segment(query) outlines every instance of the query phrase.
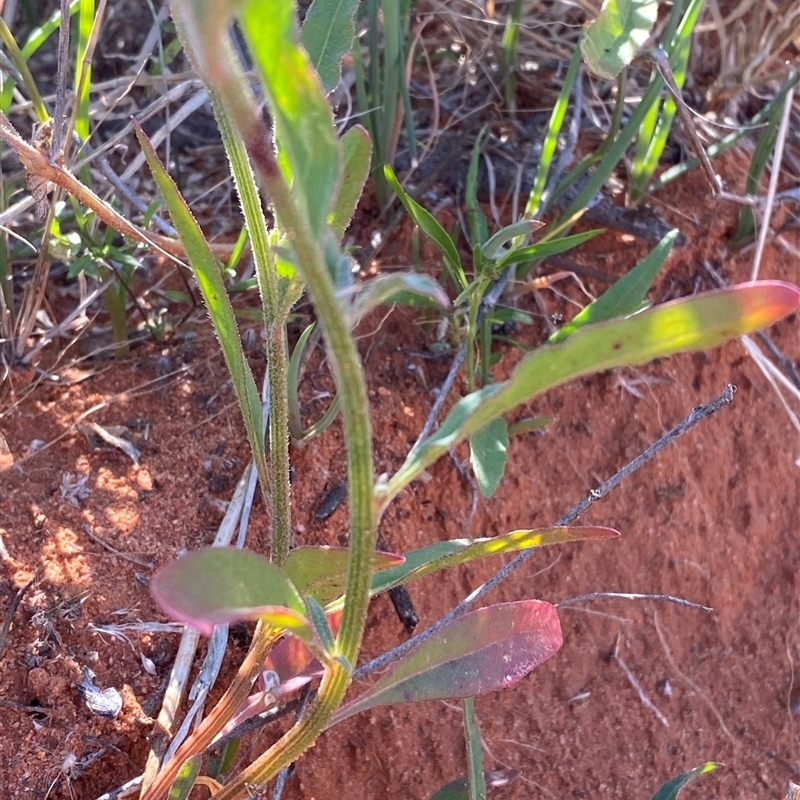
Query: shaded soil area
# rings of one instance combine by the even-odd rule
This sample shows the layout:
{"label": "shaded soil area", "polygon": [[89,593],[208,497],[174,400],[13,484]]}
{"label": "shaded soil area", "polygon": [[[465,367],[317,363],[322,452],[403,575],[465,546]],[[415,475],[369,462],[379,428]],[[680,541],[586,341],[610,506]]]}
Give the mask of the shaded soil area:
{"label": "shaded soil area", "polygon": [[[777,396],[739,342],[707,354],[682,356],[640,369],[611,372],[552,391],[518,413],[557,418],[543,433],[513,439],[507,474],[492,501],[481,500],[450,459],[443,459],[394,503],[381,524],[387,546],[399,552],[455,537],[496,535],[520,528],[548,525],[702,402],[717,396],[729,381],[738,387],[733,405],[695,429],[588,511],[581,522],[617,527],[620,540],[542,550],[492,595],[495,602],[537,597],[555,602],[594,591],[666,593],[711,606],[710,614],[661,602],[604,599],[563,608],[564,648],[514,688],[477,699],[488,767],[520,770],[518,781],[493,793],[496,798],[647,798],[669,777],[711,760],[725,765],[684,797],[781,797],[800,767],[793,686],[800,641],[796,576],[800,567],[798,438]],[[198,314],[166,346],[141,346],[126,363],[94,362],[79,382],[18,388],[3,407],[0,429],[8,445],[0,475],[1,613],[10,623],[0,663],[0,789],[5,798],[94,798],[141,774],[178,635],[129,632],[129,642],[92,630],[98,624],[163,621],[145,586],[153,570],[186,550],[210,544],[248,456],[244,435],[214,338]],[[285,798],[425,798],[466,770],[460,705],[439,702],[376,709],[330,730],[298,764]],[[360,343],[370,387],[377,473],[396,470],[421,427],[450,361],[433,357],[436,318],[397,308],[374,314],[360,325]],[[688,246],[674,252],[652,298],[658,300],[712,287],[705,260],[733,283],[749,275],[752,253],[729,254],[726,242],[735,223],[735,207],[712,203],[702,176],[694,174],[672,191],[662,213],[687,236]],[[339,424],[294,453],[293,520],[298,544],[346,544],[348,513],[344,504],[323,521],[315,515],[328,492],[345,478],[345,457]],[[492,574],[498,564],[488,560],[426,578],[409,587],[424,628]],[[581,262],[618,277],[648,248],[618,233],[606,233],[582,251]],[[363,656],[377,655],[408,637],[386,597],[373,602]],[[114,721],[92,714],[76,688],[88,666],[100,688],[114,687],[122,693],[123,711]],[[302,395],[309,418],[320,415],[332,386],[317,353],[306,372]],[[582,294],[573,280],[539,292],[548,314],[570,317]],[[769,244],[760,277],[800,281],[797,266],[776,239]],[[119,427],[141,454],[138,462],[93,436],[88,423]],[[269,524],[259,499],[248,530],[248,547],[266,551]],[[789,358],[798,359],[797,319],[788,319],[770,333]],[[515,337],[533,344],[548,334],[546,323],[529,291],[517,300],[538,317],[537,329],[516,331]],[[222,685],[246,653],[247,631],[232,631]],[[245,765],[279,735],[270,728],[242,743],[238,758]],[[386,265],[407,263],[410,229],[407,225],[382,255]],[[735,187],[747,158],[741,152],[719,166]],[[505,377],[521,355],[507,347],[495,377]],[[375,224],[366,214],[357,220],[355,236],[367,236]],[[260,376],[264,362],[254,346],[250,362]],[[30,583],[16,610],[13,598]]]}

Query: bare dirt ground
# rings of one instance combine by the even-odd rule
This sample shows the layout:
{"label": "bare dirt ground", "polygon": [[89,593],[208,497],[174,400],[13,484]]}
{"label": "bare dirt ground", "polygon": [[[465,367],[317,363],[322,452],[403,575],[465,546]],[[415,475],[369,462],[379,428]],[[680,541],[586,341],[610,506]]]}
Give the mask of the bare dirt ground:
{"label": "bare dirt ground", "polygon": [[[434,480],[405,491],[383,520],[382,533],[390,548],[401,551],[446,538],[500,534],[517,528],[547,525],[699,404],[716,397],[729,381],[738,387],[733,405],[695,429],[586,514],[582,522],[615,526],[624,534],[618,541],[543,550],[494,594],[493,601],[538,597],[556,602],[591,590],[669,593],[714,607],[711,614],[655,602],[605,600],[562,610],[565,641],[562,651],[512,690],[477,699],[488,768],[506,766],[522,771],[519,780],[492,795],[501,798],[646,798],[673,775],[712,760],[725,765],[685,797],[779,798],[800,768],[793,687],[800,644],[796,575],[800,567],[798,438],[777,397],[739,342],[711,352],[587,379],[550,393],[525,412],[557,417],[542,434],[521,436],[512,442],[508,472],[496,496],[470,515],[474,492],[446,458],[431,470]],[[209,544],[247,458],[244,436],[215,343],[200,313],[166,345],[139,347],[128,362],[90,361],[91,376],[73,385],[20,386],[4,401],[0,429],[8,444],[0,480],[0,532],[3,541],[0,612],[10,623],[0,663],[0,793],[5,798],[94,798],[141,773],[164,678],[172,665],[178,638],[175,634],[132,634],[130,644],[91,631],[91,624],[162,620],[144,584],[153,570],[182,551]],[[424,798],[466,770],[460,708],[444,702],[369,711],[332,730],[299,762],[285,798]],[[378,472],[397,467],[422,424],[449,362],[428,358],[434,327],[412,310],[377,313],[362,324],[361,346],[371,388]],[[688,246],[675,251],[653,295],[655,300],[711,287],[704,259],[733,282],[747,279],[752,256],[726,248],[737,209],[711,200],[701,174],[693,174],[661,200],[660,212],[687,235]],[[295,449],[294,522],[298,543],[345,543],[346,507],[320,522],[314,514],[329,489],[344,478],[345,460],[338,424],[308,446]],[[410,589],[425,627],[491,574],[498,564],[486,561],[425,579]],[[631,267],[647,248],[619,234],[606,233],[585,250],[581,262],[618,276]],[[364,657],[381,652],[407,637],[385,596],[373,602]],[[84,665],[97,674],[97,686],[119,688],[125,704],[116,721],[94,716],[76,690]],[[100,447],[83,432],[86,422],[123,427],[142,453],[138,464],[115,448]],[[768,247],[761,277],[800,281],[797,264],[775,240]],[[771,332],[790,359],[799,357],[798,320],[791,317]],[[319,411],[314,392],[331,389],[325,372],[313,367],[304,384],[307,411]],[[268,524],[259,500],[248,533],[248,546],[265,550]],[[574,286],[541,294],[550,313],[572,314],[564,296],[579,297]],[[740,151],[718,167],[733,188],[740,186],[747,157]],[[406,226],[382,258],[395,266],[408,254],[410,227]],[[269,729],[243,744],[238,757],[244,763],[278,735]],[[235,630],[228,651],[228,675],[243,656],[247,638]],[[356,220],[355,235],[366,235],[375,224],[366,213]],[[509,347],[499,369],[504,375],[520,356]],[[522,338],[539,342],[546,329],[516,332]],[[145,671],[139,653],[153,660],[155,675]],[[250,360],[258,373],[264,369],[256,347]],[[12,599],[31,581],[12,616]],[[520,303],[538,314],[529,296]]]}

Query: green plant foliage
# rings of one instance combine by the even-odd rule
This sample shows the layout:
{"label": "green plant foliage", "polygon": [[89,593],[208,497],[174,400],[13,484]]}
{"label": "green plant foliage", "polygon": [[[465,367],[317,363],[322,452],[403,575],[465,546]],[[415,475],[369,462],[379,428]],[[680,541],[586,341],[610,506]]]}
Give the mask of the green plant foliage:
{"label": "green plant foliage", "polygon": [[[282,627],[286,621],[295,630],[291,619],[304,619],[305,605],[299,593],[285,573],[266,558],[250,551],[233,548],[213,547],[192,552],[160,569],[152,579],[151,590],[159,605],[173,617],[191,625],[207,635],[211,635],[215,625],[246,619],[256,619],[275,608],[282,608],[286,618],[280,622]],[[272,618],[279,620],[281,614],[275,613]]]}
{"label": "green plant foliage", "polygon": [[563,641],[560,624],[555,607],[543,601],[528,600],[498,604],[469,613],[451,623],[396,662],[388,673],[357,699],[341,707],[331,720],[332,725],[375,706],[403,702],[443,699],[463,699],[513,685],[559,650]]}
{"label": "green plant foliage", "polygon": [[509,442],[509,437],[507,425],[503,419],[495,419],[469,437],[470,451],[470,461],[480,490],[484,497],[489,498],[494,494],[504,473],[507,460],[507,453]]}
{"label": "green plant foliage", "polygon": [[[470,782],[468,777],[461,777],[447,784],[431,796],[430,800],[470,800]],[[484,775],[484,780],[488,789],[505,786],[517,779],[521,773],[517,770],[505,769],[486,771]]]}
{"label": "green plant foliage", "polygon": [[355,211],[369,173],[372,145],[368,134],[362,126],[356,125],[348,130],[341,139],[343,165],[341,183],[328,221],[336,242],[340,242]]}
{"label": "green plant foliage", "polygon": [[777,281],[761,281],[671,302],[628,318],[581,328],[559,345],[545,345],[535,350],[518,366],[509,380],[485,387],[461,399],[450,412],[439,430],[411,453],[405,463],[389,482],[378,487],[382,502],[386,503],[430,464],[462,440],[470,436],[489,422],[544,391],[580,376],[621,366],[633,366],[679,352],[710,348],[776,321],[800,308],[800,288]]}
{"label": "green plant foliage", "polygon": [[644,308],[645,296],[660,271],[674,244],[679,232],[675,229],[666,235],[647,257],[619,280],[607,291],[579,312],[570,323],[565,325],[550,337],[548,344],[558,344],[581,327],[636,313]]}
{"label": "green plant foliage", "polygon": [[309,8],[303,24],[301,35],[301,41],[319,75],[325,90],[330,91],[337,85],[340,75],[340,62],[351,50],[355,33],[354,24],[354,16],[358,4],[357,0],[315,0]]}
{"label": "green plant foliage", "polygon": [[305,205],[306,218],[314,235],[322,237],[341,176],[341,154],[334,130],[331,112],[316,75],[310,67],[307,54],[297,45],[297,26],[292,3],[263,2],[252,0],[245,7],[242,19],[243,29],[267,94],[280,148],[286,157],[296,189],[296,198]]}
{"label": "green plant foliage", "polygon": [[672,779],[663,785],[653,796],[652,800],[677,800],[678,795],[684,787],[702,775],[707,774],[717,769],[720,765],[713,762],[709,762],[688,772],[682,774]]}
{"label": "green plant foliage", "polygon": [[403,564],[377,572],[373,577],[371,593],[378,594],[396,586],[406,583],[437,571],[481,558],[528,549],[572,542],[611,539],[620,535],[613,528],[572,526],[544,529],[519,530],[500,536],[491,538],[446,540],[406,553]]}
{"label": "green plant foliage", "polygon": [[581,40],[581,50],[590,69],[602,78],[615,79],[626,65],[631,63],[647,40],[656,20],[658,9],[658,0],[604,0],[599,17],[588,26]]}
{"label": "green plant foliage", "polygon": [[[345,588],[348,559],[348,552],[346,548],[325,547],[303,547],[292,549],[284,565],[284,570],[300,594],[312,596],[323,605],[341,596]],[[373,569],[377,572],[401,565],[405,561],[404,556],[377,551],[373,557]]]}

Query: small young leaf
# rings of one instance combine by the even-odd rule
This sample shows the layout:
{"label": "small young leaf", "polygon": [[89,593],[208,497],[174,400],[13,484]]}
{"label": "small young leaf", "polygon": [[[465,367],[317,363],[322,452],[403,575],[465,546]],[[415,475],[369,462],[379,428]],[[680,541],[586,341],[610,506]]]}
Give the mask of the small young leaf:
{"label": "small young leaf", "polygon": [[358,4],[357,0],[314,0],[307,12],[301,34],[301,40],[322,80],[325,91],[330,92],[339,82],[341,59],[351,51],[355,34],[353,17]]}
{"label": "small young leaf", "polygon": [[603,294],[579,312],[570,323],[565,325],[550,337],[548,344],[556,344],[563,341],[580,327],[632,314],[640,310],[647,293],[661,269],[679,234],[678,229],[672,229],[641,262],[615,283]]}
{"label": "small young leaf", "polygon": [[[284,565],[284,571],[300,594],[312,596],[323,605],[340,596],[345,588],[349,554],[347,548],[323,547],[299,547],[291,550]],[[373,556],[373,570],[378,571],[396,567],[404,563],[404,557],[396,554],[378,551]]]}
{"label": "small young leaf", "polygon": [[[469,800],[469,781],[467,777],[462,777],[447,784],[431,796],[430,800]],[[520,771],[511,769],[490,770],[484,773],[484,779],[489,789],[508,785],[521,775]]]}
{"label": "small young leaf", "polygon": [[211,635],[216,625],[247,619],[255,619],[268,614],[275,624],[301,633],[307,624],[303,615],[304,605],[301,597],[285,573],[266,558],[250,551],[221,547],[212,547],[187,554],[161,568],[151,580],[151,592],[158,605],[173,618],[196,628],[206,635]]}
{"label": "small young leaf", "polygon": [[615,79],[623,68],[631,63],[648,38],[656,20],[658,9],[658,0],[605,0],[598,17],[585,31],[581,41],[581,50],[590,69],[602,78]]}
{"label": "small young leaf", "polygon": [[504,473],[507,460],[507,451],[509,443],[508,429],[504,420],[500,418],[494,420],[471,436],[469,440],[470,446],[470,461],[481,492],[487,499],[493,495]]}
{"label": "small young leaf", "polygon": [[720,765],[713,762],[709,762],[688,772],[682,774],[672,779],[666,783],[657,791],[651,800],[676,800],[680,792],[685,786],[693,781],[700,776],[716,770]]}
{"label": "small young leaf", "polygon": [[443,569],[485,557],[527,549],[571,542],[615,538],[620,535],[615,529],[604,527],[559,527],[550,529],[518,530],[501,536],[489,538],[448,540],[406,553],[404,564],[375,572],[370,594],[377,594],[399,585]]}
{"label": "small young leaf", "polygon": [[481,251],[484,257],[488,259],[493,259],[497,257],[500,252],[501,248],[514,238],[528,235],[542,227],[544,223],[538,220],[522,219],[503,228],[491,236],[481,247]]}
{"label": "small young leaf", "polygon": [[390,672],[374,684],[365,694],[343,707],[334,715],[331,725],[377,705],[439,699],[461,699],[512,686],[559,650],[563,641],[560,623],[555,607],[545,601],[527,600],[495,605],[469,613],[447,626],[395,663]]}

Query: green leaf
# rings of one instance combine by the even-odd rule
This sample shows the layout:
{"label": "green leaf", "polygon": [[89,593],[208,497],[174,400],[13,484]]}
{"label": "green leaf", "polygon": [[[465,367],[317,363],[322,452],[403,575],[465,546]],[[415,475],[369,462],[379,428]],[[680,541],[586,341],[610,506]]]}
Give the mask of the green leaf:
{"label": "green leaf", "polygon": [[251,370],[244,353],[232,305],[224,283],[219,265],[214,257],[200,228],[179,191],[159,160],[150,142],[138,123],[134,121],[134,128],[154,178],[164,199],[173,222],[186,249],[188,258],[222,349],[226,364],[230,373],[254,458],[258,460],[258,472],[262,475],[268,474],[266,461],[261,399]]}
{"label": "green leaf", "polygon": [[525,549],[542,547],[571,542],[601,540],[618,537],[619,533],[613,529],[605,527],[577,527],[519,530],[501,536],[488,538],[446,540],[406,553],[403,564],[377,572],[373,577],[371,594],[375,595],[437,571],[481,558],[519,551]]}
{"label": "green leaf", "polygon": [[498,268],[502,268],[508,265],[538,260],[565,252],[603,233],[605,229],[593,229],[591,230],[512,250],[503,256],[498,263]]}
{"label": "green leaf", "polygon": [[688,772],[682,774],[672,779],[663,785],[653,796],[652,800],[676,800],[680,792],[685,786],[693,781],[700,776],[716,770],[721,765],[713,762],[709,762]]}
{"label": "green leaf", "polygon": [[556,344],[563,341],[582,326],[601,322],[635,313],[641,309],[646,293],[650,288],[661,269],[679,234],[678,229],[672,229],[641,262],[615,283],[603,294],[578,313],[571,322],[565,325],[550,337],[549,344]]}
{"label": "green leaf", "polygon": [[559,650],[563,641],[560,623],[555,607],[539,599],[493,605],[470,613],[451,623],[396,662],[387,674],[379,680],[362,696],[340,708],[331,721],[331,726],[355,714],[376,706],[394,703],[446,699],[462,699],[512,686]]}
{"label": "green leaf", "polygon": [[588,65],[592,71],[601,77],[609,79],[615,79],[623,68],[631,63],[647,40],[656,20],[658,9],[657,0],[605,0],[598,18],[588,26],[581,40],[581,50]]}
{"label": "green leaf", "polygon": [[481,247],[481,251],[484,257],[488,259],[495,259],[498,255],[502,255],[501,250],[508,242],[518,237],[523,237],[527,236],[544,225],[540,221],[528,219],[522,219],[503,228],[491,236]]}
{"label": "green leaf", "polygon": [[504,419],[495,419],[470,437],[470,461],[481,492],[486,499],[493,495],[504,473],[507,460],[507,451],[509,443],[508,429]]}
{"label": "green leaf", "polygon": [[[337,598],[343,593],[346,583],[349,555],[348,548],[322,547],[299,547],[291,550],[284,565],[284,570],[300,594],[311,596],[324,605]],[[378,551],[373,554],[372,565],[373,572],[400,566],[404,561],[404,556]]]}
{"label": "green leaf", "polygon": [[351,51],[355,32],[353,19],[359,0],[314,0],[307,12],[301,34],[301,41],[319,74],[326,92],[335,88],[339,81],[341,59]]}
{"label": "green leaf", "polygon": [[353,216],[369,173],[372,144],[366,129],[358,124],[348,130],[341,139],[343,162],[342,181],[329,220],[329,224],[337,242],[341,242],[343,235]]}
{"label": "green leaf", "polygon": [[311,66],[307,55],[298,45],[294,3],[290,0],[249,0],[242,15],[242,27],[268,99],[284,164],[288,163],[293,178],[296,197],[305,207],[307,219],[313,233],[321,238],[325,228],[340,175],[340,149],[334,130],[331,111],[317,76]]}
{"label": "green leaf", "polygon": [[211,547],[192,552],[161,568],[151,580],[151,593],[163,611],[173,618],[196,628],[206,635],[211,635],[216,625],[247,619],[255,619],[266,616],[279,627],[284,627],[297,634],[310,628],[304,616],[305,607],[302,599],[285,572],[264,557],[250,551],[224,547]]}
{"label": "green leaf", "polygon": [[433,215],[413,200],[403,189],[390,166],[386,165],[383,170],[387,181],[421,231],[438,247],[444,258],[448,269],[453,275],[461,289],[465,288],[468,282],[464,273],[456,247],[450,236]]}
{"label": "green leaf", "polygon": [[410,453],[404,464],[388,483],[380,484],[376,489],[382,504],[386,504],[405,486],[454,445],[476,432],[489,422],[543,392],[578,377],[622,366],[635,366],[679,352],[708,349],[729,340],[770,325],[800,308],[800,288],[782,281],[758,281],[670,302],[631,317],[581,328],[559,345],[543,345],[525,358],[507,381],[485,387],[461,399],[451,410],[438,431]]}
{"label": "green leaf", "polygon": [[185,762],[179,771],[175,780],[168,794],[168,800],[185,800],[189,795],[194,785],[199,774],[202,763],[202,756],[196,755]]}

